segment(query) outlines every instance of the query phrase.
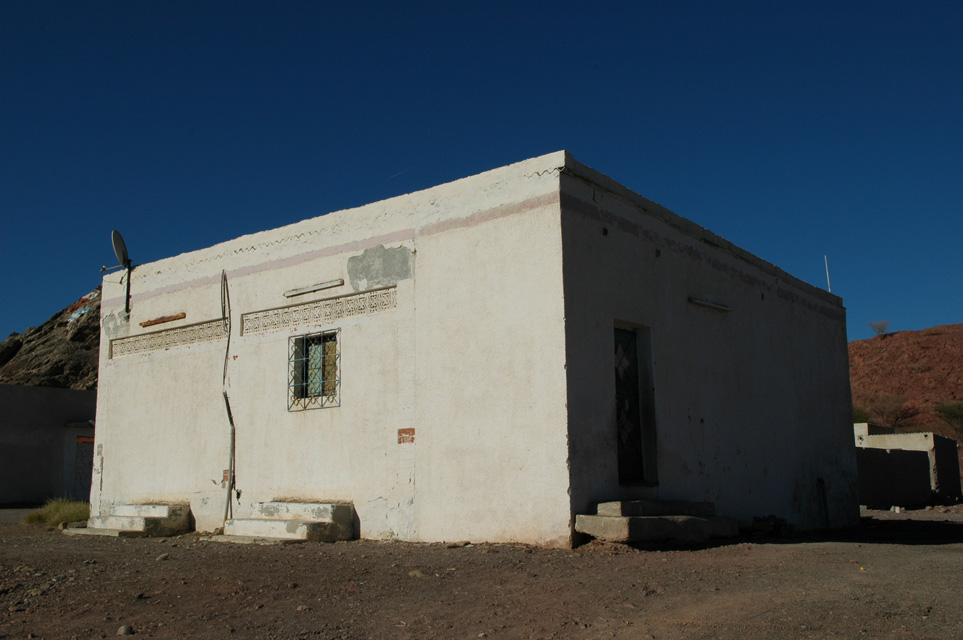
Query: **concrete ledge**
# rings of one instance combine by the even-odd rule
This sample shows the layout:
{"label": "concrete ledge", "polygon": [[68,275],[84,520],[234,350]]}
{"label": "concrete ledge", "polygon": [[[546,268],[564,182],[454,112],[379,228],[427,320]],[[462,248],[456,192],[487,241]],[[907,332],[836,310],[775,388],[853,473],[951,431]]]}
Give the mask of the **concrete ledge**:
{"label": "concrete ledge", "polygon": [[354,506],[349,503],[307,503],[285,502],[264,502],[253,504],[253,518],[271,520],[324,522],[334,524],[338,530],[337,534],[339,540],[348,540],[353,538],[354,520]]}
{"label": "concrete ledge", "polygon": [[711,517],[715,515],[714,503],[707,502],[638,500],[636,501],[620,501],[599,503],[597,507],[597,515],[614,517],[633,516],[658,516],[681,515],[704,517]]}
{"label": "concrete ledge", "polygon": [[267,538],[251,536],[231,535],[216,535],[214,536],[206,536],[198,538],[203,541],[214,542],[224,542],[238,544],[282,545],[304,543],[306,540],[302,539]]}
{"label": "concrete ledge", "polygon": [[575,529],[579,532],[604,540],[615,542],[641,542],[670,541],[686,543],[694,543],[703,542],[713,537],[731,537],[738,534],[738,523],[732,518],[704,518],[695,516],[679,515],[651,516],[628,516],[618,517],[594,515],[577,515]]}
{"label": "concrete ledge", "polygon": [[183,504],[145,504],[141,505],[112,505],[108,507],[108,515],[112,516],[135,517],[146,517],[179,519],[187,516],[189,512],[189,505]]}
{"label": "concrete ledge", "polygon": [[126,530],[102,528],[67,528],[61,532],[66,535],[83,536],[102,536],[115,537],[136,538],[147,537],[147,534],[141,531]]}
{"label": "concrete ledge", "polygon": [[146,531],[147,523],[147,518],[140,516],[122,516],[109,515],[103,516],[91,517],[88,521],[88,528],[99,529],[114,529],[125,530]]}
{"label": "concrete ledge", "polygon": [[306,540],[329,542],[339,541],[340,528],[334,523],[297,520],[238,519],[237,519],[226,520],[224,527],[224,535],[256,538]]}
{"label": "concrete ledge", "polygon": [[106,508],[107,515],[91,517],[88,521],[88,530],[122,530],[136,532],[149,536],[160,537],[180,534],[190,530],[190,507],[185,504],[175,504],[171,505],[111,505]]}

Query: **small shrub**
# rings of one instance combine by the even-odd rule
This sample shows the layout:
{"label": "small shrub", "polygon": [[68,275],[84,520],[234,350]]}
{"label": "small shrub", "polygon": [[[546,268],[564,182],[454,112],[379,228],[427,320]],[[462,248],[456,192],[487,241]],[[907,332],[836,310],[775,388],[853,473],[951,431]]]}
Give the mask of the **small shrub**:
{"label": "small shrub", "polygon": [[50,526],[54,526],[64,522],[75,522],[89,519],[89,504],[85,502],[75,501],[64,499],[55,499],[49,501],[42,507],[28,514],[22,521],[26,524],[42,524]]}
{"label": "small shrub", "polygon": [[940,404],[933,407],[933,412],[943,420],[959,434],[963,436],[963,403],[953,403],[949,404]]}
{"label": "small shrub", "polygon": [[869,412],[864,409],[857,407],[853,407],[853,423],[868,423],[872,421]]}
{"label": "small shrub", "polygon": [[920,412],[919,408],[912,403],[908,402],[906,397],[902,395],[883,394],[867,402],[867,410],[871,418],[870,422],[895,428],[903,427],[906,422],[917,416]]}
{"label": "small shrub", "polygon": [[890,323],[885,320],[880,320],[878,321],[872,321],[868,323],[870,327],[874,332],[876,336],[881,336],[887,333],[889,329]]}

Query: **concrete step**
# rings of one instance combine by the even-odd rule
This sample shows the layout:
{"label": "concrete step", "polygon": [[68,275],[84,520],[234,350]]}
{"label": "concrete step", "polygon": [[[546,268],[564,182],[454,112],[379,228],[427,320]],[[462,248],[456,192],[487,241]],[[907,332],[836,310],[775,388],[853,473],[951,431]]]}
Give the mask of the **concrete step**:
{"label": "concrete step", "polygon": [[255,541],[306,540],[332,542],[354,539],[354,507],[349,503],[291,502],[274,501],[253,503],[251,517],[226,520],[223,532],[225,539],[235,538],[239,541]]}
{"label": "concrete step", "polygon": [[273,520],[257,518],[248,519],[230,519],[225,522],[224,529],[224,535],[248,539],[267,539],[304,540],[328,542],[335,542],[346,538],[340,536],[340,529],[335,523],[300,520]]}
{"label": "concrete step", "polygon": [[295,520],[332,523],[338,528],[339,540],[348,540],[353,538],[354,522],[354,509],[351,503],[311,503],[289,502],[262,502],[253,504],[252,518],[257,519],[280,520]]}
{"label": "concrete step", "polygon": [[102,528],[94,528],[86,527],[84,528],[67,528],[62,531],[63,535],[86,536],[103,536],[114,537],[137,538],[147,537],[145,533],[139,531]]}
{"label": "concrete step", "polygon": [[114,516],[151,517],[176,519],[185,517],[189,512],[189,505],[185,504],[143,504],[141,505],[111,505],[108,509],[108,514]]}
{"label": "concrete step", "polygon": [[696,502],[661,500],[637,500],[633,501],[602,502],[598,504],[596,513],[600,516],[622,517],[627,516],[657,516],[684,515],[702,517],[711,517],[715,515],[714,503],[708,502]]}
{"label": "concrete step", "polygon": [[578,532],[592,536],[598,539],[616,542],[647,542],[668,541],[684,543],[700,543],[716,537],[732,537],[738,535],[738,523],[735,519],[719,517],[703,517],[684,515],[635,516],[577,515],[575,528]]}
{"label": "concrete step", "polygon": [[146,518],[139,516],[120,516],[109,515],[103,516],[91,517],[88,521],[88,527],[98,529],[111,529],[137,531],[145,531],[147,524]]}
{"label": "concrete step", "polygon": [[87,528],[91,530],[91,535],[97,535],[99,531],[112,531],[123,532],[128,535],[159,536],[176,535],[190,530],[190,510],[188,504],[175,504],[173,505],[112,505],[107,508],[107,515],[91,517],[88,521]]}

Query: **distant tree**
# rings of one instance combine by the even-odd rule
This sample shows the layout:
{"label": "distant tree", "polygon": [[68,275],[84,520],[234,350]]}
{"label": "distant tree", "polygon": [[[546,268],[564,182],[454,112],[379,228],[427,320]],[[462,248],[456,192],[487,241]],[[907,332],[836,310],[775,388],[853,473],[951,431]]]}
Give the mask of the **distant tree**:
{"label": "distant tree", "polygon": [[876,336],[881,336],[887,333],[889,329],[890,323],[885,320],[879,320],[877,321],[872,321],[868,323],[870,327],[874,332]]}
{"label": "distant tree", "polygon": [[933,407],[933,412],[943,420],[960,435],[963,436],[963,403],[951,403],[949,404],[940,404]]}

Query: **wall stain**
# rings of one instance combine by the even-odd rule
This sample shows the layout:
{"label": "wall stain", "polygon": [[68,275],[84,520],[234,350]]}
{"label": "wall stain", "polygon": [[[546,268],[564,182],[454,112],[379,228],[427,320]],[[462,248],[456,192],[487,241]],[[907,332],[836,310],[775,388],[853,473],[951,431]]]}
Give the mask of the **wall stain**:
{"label": "wall stain", "polygon": [[395,285],[398,281],[412,278],[413,272],[413,251],[407,247],[403,246],[388,249],[383,244],[365,250],[359,255],[350,257],[347,262],[347,271],[350,284],[355,292],[370,289]]}

